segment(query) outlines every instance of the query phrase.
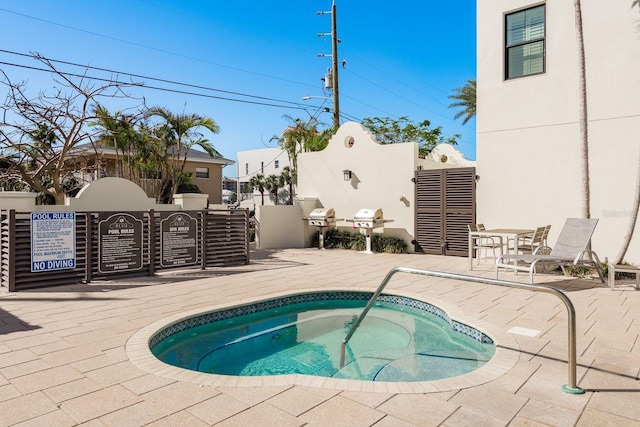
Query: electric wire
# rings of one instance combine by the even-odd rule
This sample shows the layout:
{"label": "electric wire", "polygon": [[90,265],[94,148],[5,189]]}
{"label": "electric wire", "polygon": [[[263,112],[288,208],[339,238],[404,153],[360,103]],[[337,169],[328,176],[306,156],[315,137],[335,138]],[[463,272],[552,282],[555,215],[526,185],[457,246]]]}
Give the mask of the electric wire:
{"label": "electric wire", "polygon": [[150,46],[144,44],[122,39],[75,27],[63,24],[21,13],[13,11],[0,7],[0,11],[12,14],[56,26],[111,40],[154,51],[178,57],[195,61],[228,69],[245,73],[282,81],[304,86],[313,86],[308,84],[295,81],[279,77],[256,72],[218,63],[195,57],[163,49]]}
{"label": "electric wire", "polygon": [[298,106],[303,105],[297,102],[287,101],[273,98],[265,97],[238,92],[214,88],[171,80],[143,75],[109,69],[107,68],[85,65],[67,61],[40,56],[36,54],[28,54],[2,49],[0,49],[0,52],[34,59],[42,58],[53,63],[57,63],[67,65],[100,71],[103,71],[115,74],[155,81],[205,90],[218,92],[264,100],[275,101],[294,104]]}
{"label": "electric wire", "polygon": [[[61,75],[111,83],[116,83],[132,87],[136,87],[162,91],[167,92],[202,97],[211,99],[215,99],[257,105],[293,109],[302,110],[306,111],[305,107],[299,104],[295,105],[282,105],[278,104],[232,98],[200,93],[185,91],[176,89],[164,88],[156,86],[152,86],[141,83],[127,83],[105,78],[97,77],[57,70]],[[9,63],[4,61],[0,61],[0,65],[4,65],[37,71],[51,73],[53,70],[21,64]],[[276,100],[282,102],[287,102],[292,103],[289,101],[284,101]]]}

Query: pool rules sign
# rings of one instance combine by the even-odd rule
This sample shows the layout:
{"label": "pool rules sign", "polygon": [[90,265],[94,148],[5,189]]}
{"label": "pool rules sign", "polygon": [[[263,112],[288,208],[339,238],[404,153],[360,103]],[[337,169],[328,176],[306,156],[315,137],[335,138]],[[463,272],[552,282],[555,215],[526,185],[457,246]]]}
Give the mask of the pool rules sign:
{"label": "pool rules sign", "polygon": [[74,269],[76,265],[76,228],[74,212],[31,212],[31,272],[37,272],[68,269]]}
{"label": "pool rules sign", "polygon": [[124,272],[141,270],[143,266],[143,256],[142,252],[143,234],[143,221],[139,218],[133,215],[126,213],[118,213],[109,216],[106,214],[99,215],[98,270],[101,273]]}

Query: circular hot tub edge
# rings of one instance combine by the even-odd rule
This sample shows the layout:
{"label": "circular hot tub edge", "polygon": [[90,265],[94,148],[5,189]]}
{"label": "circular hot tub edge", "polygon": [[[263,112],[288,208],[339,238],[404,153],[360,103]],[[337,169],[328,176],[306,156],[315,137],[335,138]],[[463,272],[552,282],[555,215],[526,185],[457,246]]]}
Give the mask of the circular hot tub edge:
{"label": "circular hot tub edge", "polygon": [[130,361],[141,370],[168,379],[192,383],[202,386],[246,387],[267,386],[306,386],[351,391],[395,393],[420,393],[441,392],[462,389],[477,386],[496,379],[507,373],[516,363],[519,357],[519,347],[514,337],[484,321],[471,318],[456,306],[430,297],[426,302],[424,296],[395,291],[384,293],[388,295],[407,298],[435,307],[443,312],[446,317],[456,324],[467,326],[492,340],[496,346],[496,353],[485,365],[467,374],[439,380],[412,382],[387,382],[329,378],[298,374],[247,377],[202,373],[166,364],[155,357],[151,350],[153,341],[159,339],[158,334],[195,317],[249,306],[279,299],[315,293],[343,292],[348,293],[360,292],[372,294],[370,289],[351,289],[306,289],[293,292],[285,292],[250,298],[230,304],[225,304],[197,309],[169,316],[154,322],[134,333],[126,343],[125,349]]}

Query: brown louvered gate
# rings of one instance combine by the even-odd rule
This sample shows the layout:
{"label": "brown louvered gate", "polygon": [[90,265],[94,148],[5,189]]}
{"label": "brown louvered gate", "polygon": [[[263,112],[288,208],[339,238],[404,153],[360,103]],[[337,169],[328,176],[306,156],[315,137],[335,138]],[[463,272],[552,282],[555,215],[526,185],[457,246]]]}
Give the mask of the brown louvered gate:
{"label": "brown louvered gate", "polygon": [[[175,268],[190,268],[225,267],[250,263],[249,242],[249,211],[244,209],[230,210],[219,210],[211,209],[202,211],[156,211],[152,210],[137,212],[75,212],[75,268],[49,271],[32,271],[31,226],[31,212],[21,212],[0,210],[0,290],[4,288],[11,292],[41,287],[65,285],[84,281],[88,283],[99,278],[142,275],[152,275],[159,270]],[[123,272],[115,270],[101,271],[99,260],[100,219],[120,215],[129,215],[142,221],[142,235],[139,247],[133,248],[140,250],[142,259],[138,268]],[[193,246],[197,255],[194,261],[188,264],[170,263],[163,265],[161,231],[162,219],[171,213],[186,214],[196,220],[198,230],[195,236]],[[185,252],[186,248],[179,247],[177,251]],[[168,241],[167,248],[173,243]]]}
{"label": "brown louvered gate", "polygon": [[475,224],[475,168],[452,168],[433,170],[416,170],[415,179],[416,188],[415,251],[431,254],[459,256],[468,256],[468,231],[467,224]]}

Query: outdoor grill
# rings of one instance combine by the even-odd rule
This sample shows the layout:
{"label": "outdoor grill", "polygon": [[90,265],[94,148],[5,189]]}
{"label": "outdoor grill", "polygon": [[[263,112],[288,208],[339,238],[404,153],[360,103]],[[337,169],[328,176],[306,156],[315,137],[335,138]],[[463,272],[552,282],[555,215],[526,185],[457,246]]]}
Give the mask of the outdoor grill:
{"label": "outdoor grill", "polygon": [[314,208],[306,219],[309,225],[323,227],[332,226],[336,221],[334,208]]}
{"label": "outdoor grill", "polygon": [[353,219],[347,221],[353,223],[354,228],[364,229],[366,238],[366,248],[365,253],[373,253],[371,245],[371,234],[373,229],[383,227],[386,222],[391,222],[394,220],[384,219],[382,209],[372,209],[364,208],[357,211]]}
{"label": "outdoor grill", "polygon": [[333,208],[316,208],[311,211],[308,217],[302,219],[307,221],[309,225],[319,227],[319,249],[324,249],[324,238],[325,228],[332,226],[336,223],[336,221],[342,220],[335,218],[335,212]]}
{"label": "outdoor grill", "polygon": [[384,221],[382,209],[364,209],[360,209],[355,215],[352,221],[354,223],[354,227],[359,228],[376,228],[384,226]]}

